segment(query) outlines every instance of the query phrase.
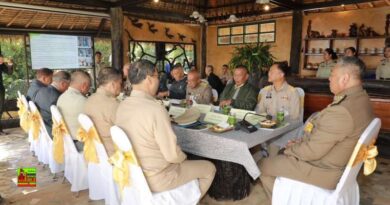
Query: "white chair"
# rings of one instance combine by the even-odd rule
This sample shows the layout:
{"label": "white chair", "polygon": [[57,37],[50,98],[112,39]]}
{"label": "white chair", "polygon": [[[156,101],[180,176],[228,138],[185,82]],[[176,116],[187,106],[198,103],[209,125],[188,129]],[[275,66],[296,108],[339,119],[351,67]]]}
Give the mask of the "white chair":
{"label": "white chair", "polygon": [[304,112],[304,107],[305,93],[303,89],[299,87],[296,87],[296,89],[300,97],[300,118],[299,118],[301,122],[303,122]]}
{"label": "white chair", "polygon": [[349,161],[349,162],[340,179],[335,190],[329,190],[294,180],[282,177],[277,177],[274,184],[272,200],[272,205],[283,205],[287,204],[292,205],[358,205],[360,197],[359,192],[359,187],[357,183],[356,178],[363,163],[363,162],[353,165],[357,155],[362,146],[369,145],[373,139],[377,137],[381,126],[381,122],[379,118],[375,118],[364,131],[359,140]]}
{"label": "white chair", "polygon": [[[41,116],[39,111],[36,106],[34,102],[30,101],[29,100],[29,105],[31,113],[37,115],[38,117],[40,129],[39,130],[39,136],[37,140],[33,140],[36,141],[36,146],[38,151],[36,152],[38,160],[38,161],[43,163],[44,164],[49,164],[49,140],[50,138],[47,133]],[[30,129],[31,133],[33,129],[31,125]]]}
{"label": "white chair", "polygon": [[[75,196],[78,196],[78,191],[88,189],[88,185],[87,166],[83,154],[78,152],[70,135],[71,134],[65,134],[63,139],[64,143],[64,159],[65,165],[64,176],[71,184],[71,192],[77,192]],[[64,120],[56,105],[51,106],[51,111],[53,119],[53,123],[60,123]]]}
{"label": "white chair", "polygon": [[217,102],[218,100],[218,96],[219,98],[218,93],[216,89],[212,89],[213,101],[213,102]]}
{"label": "white chair", "polygon": [[[200,192],[198,180],[194,180],[172,190],[162,192],[158,193],[152,193],[147,183],[146,179],[140,166],[132,164],[129,164],[130,174],[130,178],[131,186],[124,188],[122,195],[122,199],[121,204],[124,205],[132,204],[143,205],[193,205],[197,204],[200,199],[201,194]],[[132,150],[132,146],[127,136],[122,129],[114,125],[111,129],[111,135],[115,144],[116,144],[119,150],[125,152]]]}
{"label": "white chair", "polygon": [[[115,192],[115,186],[112,175],[112,165],[108,161],[108,155],[102,143],[95,140],[94,139],[94,143],[99,163],[95,163],[89,162],[88,165],[88,172],[89,194],[89,198],[93,200],[98,200],[105,199],[105,204],[116,204],[112,202],[118,201],[118,193]],[[92,121],[88,116],[84,114],[79,114],[78,120],[83,129],[87,132],[94,127],[96,129]]]}

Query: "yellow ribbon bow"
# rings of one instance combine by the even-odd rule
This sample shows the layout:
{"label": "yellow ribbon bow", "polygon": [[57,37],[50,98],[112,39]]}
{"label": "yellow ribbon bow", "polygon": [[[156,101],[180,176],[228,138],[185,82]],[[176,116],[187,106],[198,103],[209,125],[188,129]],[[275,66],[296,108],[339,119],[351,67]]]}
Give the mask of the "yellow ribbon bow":
{"label": "yellow ribbon bow", "polygon": [[95,163],[99,163],[95,146],[94,141],[95,140],[101,143],[99,136],[95,128],[96,127],[91,127],[88,131],[88,132],[81,127],[80,127],[77,134],[79,141],[85,142],[84,143],[84,156],[87,162]]}
{"label": "yellow ribbon bow", "polygon": [[27,109],[24,105],[20,98],[18,98],[17,103],[17,107],[19,108],[18,113],[18,114],[20,121],[20,125],[23,130],[27,133],[29,129],[29,123],[28,119],[29,117],[29,113]]}
{"label": "yellow ribbon bow", "polygon": [[41,119],[39,111],[34,111],[36,112],[31,112],[29,116],[29,123],[30,127],[32,130],[33,139],[36,140],[38,139],[41,126]]}
{"label": "yellow ribbon bow", "polygon": [[61,120],[58,124],[54,119],[53,121],[53,127],[52,131],[53,139],[53,150],[54,160],[59,164],[65,163],[64,162],[64,139],[63,141],[64,135],[68,133],[65,123]]}
{"label": "yellow ribbon bow", "polygon": [[130,185],[130,175],[129,164],[133,164],[134,165],[139,166],[133,150],[130,150],[126,152],[123,152],[119,150],[117,150],[114,155],[110,156],[109,162],[113,164],[113,178],[120,188],[121,192],[121,196],[124,188],[125,187]]}
{"label": "yellow ribbon bow", "polygon": [[364,175],[366,175],[366,176],[371,174],[375,171],[377,164],[375,157],[378,155],[378,151],[376,146],[374,145],[375,141],[374,142],[367,146],[367,145],[362,144],[356,157],[354,161],[353,166],[363,161],[364,163]]}

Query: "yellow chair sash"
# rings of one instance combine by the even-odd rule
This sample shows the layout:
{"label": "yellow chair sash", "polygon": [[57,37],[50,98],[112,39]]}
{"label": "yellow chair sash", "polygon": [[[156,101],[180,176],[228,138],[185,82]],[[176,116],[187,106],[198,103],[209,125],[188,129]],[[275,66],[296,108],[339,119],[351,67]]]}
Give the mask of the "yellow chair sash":
{"label": "yellow chair sash", "polygon": [[99,163],[99,161],[97,155],[96,148],[94,142],[94,140],[99,141],[97,142],[101,143],[99,136],[95,128],[95,127],[92,126],[88,131],[88,132],[81,127],[78,130],[77,136],[78,136],[79,141],[85,142],[84,143],[84,156],[87,162],[95,163]]}
{"label": "yellow chair sash", "polygon": [[18,98],[17,103],[17,107],[19,108],[18,113],[21,128],[27,133],[29,130],[29,123],[28,119],[29,117],[29,113],[27,109],[23,103],[20,98]]}
{"label": "yellow chair sash", "polygon": [[360,162],[364,162],[364,175],[369,175],[375,171],[377,164],[375,157],[378,155],[378,151],[376,146],[375,145],[374,146],[375,142],[374,140],[370,145],[360,144],[360,146],[358,145],[360,148],[352,164],[352,167],[360,163]]}
{"label": "yellow chair sash", "polygon": [[53,127],[52,131],[53,139],[53,152],[54,160],[59,164],[65,163],[64,162],[64,138],[65,134],[69,134],[68,133],[65,123],[61,120],[58,124],[54,119],[53,122]]}
{"label": "yellow chair sash", "polygon": [[30,127],[32,130],[33,139],[36,140],[39,138],[39,134],[41,127],[41,117],[39,111],[34,111],[36,112],[31,112],[29,116],[29,123]]}
{"label": "yellow chair sash", "polygon": [[134,164],[132,165],[140,166],[139,165],[132,149],[127,152],[123,152],[119,150],[117,150],[114,155],[111,156],[109,160],[113,165],[113,178],[114,180],[120,188],[121,192],[121,196],[124,188],[125,187],[130,185],[131,184],[130,179],[130,175],[129,164]]}

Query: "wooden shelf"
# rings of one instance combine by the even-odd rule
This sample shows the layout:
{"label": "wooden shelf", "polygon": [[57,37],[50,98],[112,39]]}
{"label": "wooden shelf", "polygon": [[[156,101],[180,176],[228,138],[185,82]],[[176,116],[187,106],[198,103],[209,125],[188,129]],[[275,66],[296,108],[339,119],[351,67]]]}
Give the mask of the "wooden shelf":
{"label": "wooden shelf", "polygon": [[305,53],[306,56],[323,56],[323,54],[321,53]]}
{"label": "wooden shelf", "polygon": [[333,37],[317,38],[306,38],[303,40],[349,40],[366,39],[378,39],[390,37],[390,36],[375,36],[371,37]]}
{"label": "wooden shelf", "polygon": [[358,56],[380,56],[378,57],[385,55],[383,53],[381,54],[378,53],[372,54],[363,53],[365,54],[361,53],[359,53]]}

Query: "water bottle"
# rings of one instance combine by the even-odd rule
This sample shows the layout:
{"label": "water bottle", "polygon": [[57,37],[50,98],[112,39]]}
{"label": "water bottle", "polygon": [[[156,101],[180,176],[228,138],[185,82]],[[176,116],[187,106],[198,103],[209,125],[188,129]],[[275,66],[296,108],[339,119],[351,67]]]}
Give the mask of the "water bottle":
{"label": "water bottle", "polygon": [[283,122],[284,120],[284,107],[281,107],[279,111],[278,110],[276,119],[279,124]]}

